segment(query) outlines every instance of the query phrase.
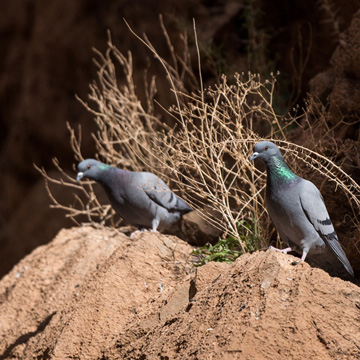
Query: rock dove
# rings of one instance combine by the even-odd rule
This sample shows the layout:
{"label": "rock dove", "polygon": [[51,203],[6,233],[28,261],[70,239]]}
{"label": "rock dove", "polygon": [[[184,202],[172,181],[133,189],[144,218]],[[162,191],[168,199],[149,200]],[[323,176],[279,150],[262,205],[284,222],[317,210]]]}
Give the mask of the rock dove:
{"label": "rock dove", "polygon": [[315,185],[311,182],[301,178],[292,172],[285,162],[278,148],[274,143],[267,141],[261,141],[255,145],[254,151],[249,161],[259,158],[265,163],[267,174],[266,199],[266,207],[271,219],[277,230],[283,243],[288,247],[280,251],[286,254],[290,251],[295,251],[301,254],[303,262],[307,257],[311,265],[322,268],[333,276],[337,276],[343,279],[355,282],[353,270],[339,242],[325,205],[322,195]]}
{"label": "rock dove", "polygon": [[78,164],[77,182],[84,177],[95,181],[101,184],[107,194],[110,201],[116,212],[128,223],[144,230],[149,228],[153,231],[168,232],[175,235],[179,228],[179,221],[182,215],[192,210],[186,202],[174,194],[164,182],[153,173],[127,171],[105,164],[93,159],[86,159]]}

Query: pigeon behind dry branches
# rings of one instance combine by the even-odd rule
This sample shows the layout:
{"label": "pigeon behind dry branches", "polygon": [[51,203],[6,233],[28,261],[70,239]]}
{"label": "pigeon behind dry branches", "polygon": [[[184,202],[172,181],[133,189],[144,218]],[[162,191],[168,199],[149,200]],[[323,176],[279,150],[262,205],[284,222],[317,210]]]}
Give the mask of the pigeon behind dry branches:
{"label": "pigeon behind dry branches", "polygon": [[355,282],[353,270],[339,242],[325,205],[322,195],[315,185],[311,182],[301,178],[292,172],[285,162],[278,148],[274,143],[267,141],[262,141],[256,144],[251,160],[258,158],[265,163],[267,172],[266,205],[269,215],[277,230],[283,243],[288,247],[280,251],[286,253],[294,250],[300,254],[302,260],[308,259],[310,263],[327,271],[331,275]]}
{"label": "pigeon behind dry branches", "polygon": [[148,229],[155,232],[158,231],[162,232],[177,233],[179,226],[179,222],[182,215],[192,210],[186,202],[173,193],[165,183],[153,173],[145,172],[136,172],[124,170],[110,166],[93,159],[86,159],[78,164],[77,181],[85,177],[101,184],[108,196],[113,208],[126,222],[143,230]]}

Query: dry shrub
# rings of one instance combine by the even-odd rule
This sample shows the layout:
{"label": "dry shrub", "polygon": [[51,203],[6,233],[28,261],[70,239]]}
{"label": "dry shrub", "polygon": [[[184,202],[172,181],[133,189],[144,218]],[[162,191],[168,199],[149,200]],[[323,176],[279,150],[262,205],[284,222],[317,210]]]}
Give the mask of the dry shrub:
{"label": "dry shrub", "polygon": [[[310,105],[305,109],[300,122],[297,116],[282,117],[276,114],[273,103],[276,78],[272,75],[269,80],[263,80],[256,74],[237,74],[230,80],[223,75],[218,84],[211,88],[203,89],[201,74],[201,64],[199,59],[198,88],[186,88],[185,79],[192,79],[191,84],[197,84],[196,77],[191,69],[191,63],[185,35],[183,56],[179,57],[176,53],[164,26],[163,31],[171,53],[171,64],[162,59],[147,38],[140,39],[163,65],[170,89],[174,93],[175,105],[169,109],[163,109],[160,104],[154,105],[156,86],[154,78],[145,77],[146,101],[140,101],[134,82],[131,53],[125,56],[112,44],[109,36],[108,48],[104,55],[97,52],[97,80],[91,84],[90,104],[82,102],[94,115],[99,130],[94,135],[100,159],[106,163],[136,171],[150,171],[159,175],[194,208],[199,209],[204,217],[211,223],[224,231],[225,235],[239,239],[242,252],[248,251],[250,247],[243,235],[252,237],[257,240],[256,248],[267,245],[273,231],[264,206],[265,173],[259,170],[248,160],[255,144],[260,138],[259,132],[278,143],[285,155],[292,164],[292,168],[300,175],[304,172],[304,164],[323,177],[335,183],[346,195],[354,211],[354,221],[359,222],[358,216],[360,207],[359,186],[338,166],[324,155],[324,149],[319,144],[314,151],[287,141],[289,126],[295,124],[311,129],[326,124],[323,116],[315,123],[309,120],[314,111]],[[76,202],[70,206],[61,203],[53,197],[53,207],[65,209],[69,217],[75,219],[80,215],[86,215],[89,221],[109,222],[114,215],[109,206],[100,204],[97,200],[90,181],[84,187],[77,184],[73,178],[67,175],[55,160],[55,164],[65,177],[57,183],[71,187],[74,193],[81,191],[83,197],[76,195]],[[71,129],[71,143],[77,160],[81,160],[80,142]],[[171,127],[159,120],[164,111],[176,125]],[[50,194],[49,182],[56,182],[42,170]],[[117,69],[122,69],[124,80],[119,84]],[[325,135],[331,138],[331,130]]]}

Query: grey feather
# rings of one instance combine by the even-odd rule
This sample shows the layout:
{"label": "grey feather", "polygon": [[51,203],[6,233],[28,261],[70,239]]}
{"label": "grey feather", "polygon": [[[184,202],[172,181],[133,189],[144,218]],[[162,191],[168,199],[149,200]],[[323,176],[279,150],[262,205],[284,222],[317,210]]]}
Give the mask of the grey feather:
{"label": "grey feather", "polygon": [[306,216],[325,243],[333,252],[351,276],[355,276],[353,270],[338,240],[335,230],[331,221],[321,194],[314,184],[308,181],[304,180],[302,193],[300,195],[300,202],[303,210]]}
{"label": "grey feather", "polygon": [[276,145],[267,141],[262,141],[255,145],[255,151],[250,160],[258,158],[265,162],[267,172],[266,207],[271,219],[279,233],[281,239],[285,244],[301,254],[313,265],[321,268],[333,275],[355,282],[353,270],[339,242],[334,228],[320,192],[313,183],[296,175],[289,169]]}
{"label": "grey feather", "polygon": [[78,171],[77,179],[79,180],[84,177],[94,180],[101,184],[106,192],[111,203],[116,212],[129,224],[145,229],[149,228],[163,232],[176,233],[179,228],[179,222],[182,215],[192,210],[188,204],[171,191],[167,185],[158,177],[154,174],[147,172],[135,172],[119,169],[102,163],[92,159],[87,159],[78,164]]}
{"label": "grey feather", "polygon": [[164,207],[166,209],[170,212],[174,212],[178,211],[184,213],[188,212],[192,210],[186,202],[180,198],[170,190],[168,186],[159,178],[155,175],[150,173],[145,173],[148,174],[148,178],[153,178],[152,186],[144,188],[145,192],[149,198],[160,206]]}

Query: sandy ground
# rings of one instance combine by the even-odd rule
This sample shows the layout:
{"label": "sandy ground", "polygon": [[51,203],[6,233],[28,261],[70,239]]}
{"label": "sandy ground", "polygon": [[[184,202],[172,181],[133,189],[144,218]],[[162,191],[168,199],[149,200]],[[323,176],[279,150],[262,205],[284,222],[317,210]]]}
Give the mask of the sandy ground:
{"label": "sandy ground", "polygon": [[52,242],[35,250],[18,264],[0,281],[0,359],[268,359],[360,359],[360,289],[352,284],[330,276],[322,270],[312,268],[306,263],[292,265],[293,257],[270,251],[243,255],[233,264],[210,263],[196,270],[190,261],[191,246],[175,237],[148,233],[141,234],[133,240],[113,230],[85,227],[61,231]]}

